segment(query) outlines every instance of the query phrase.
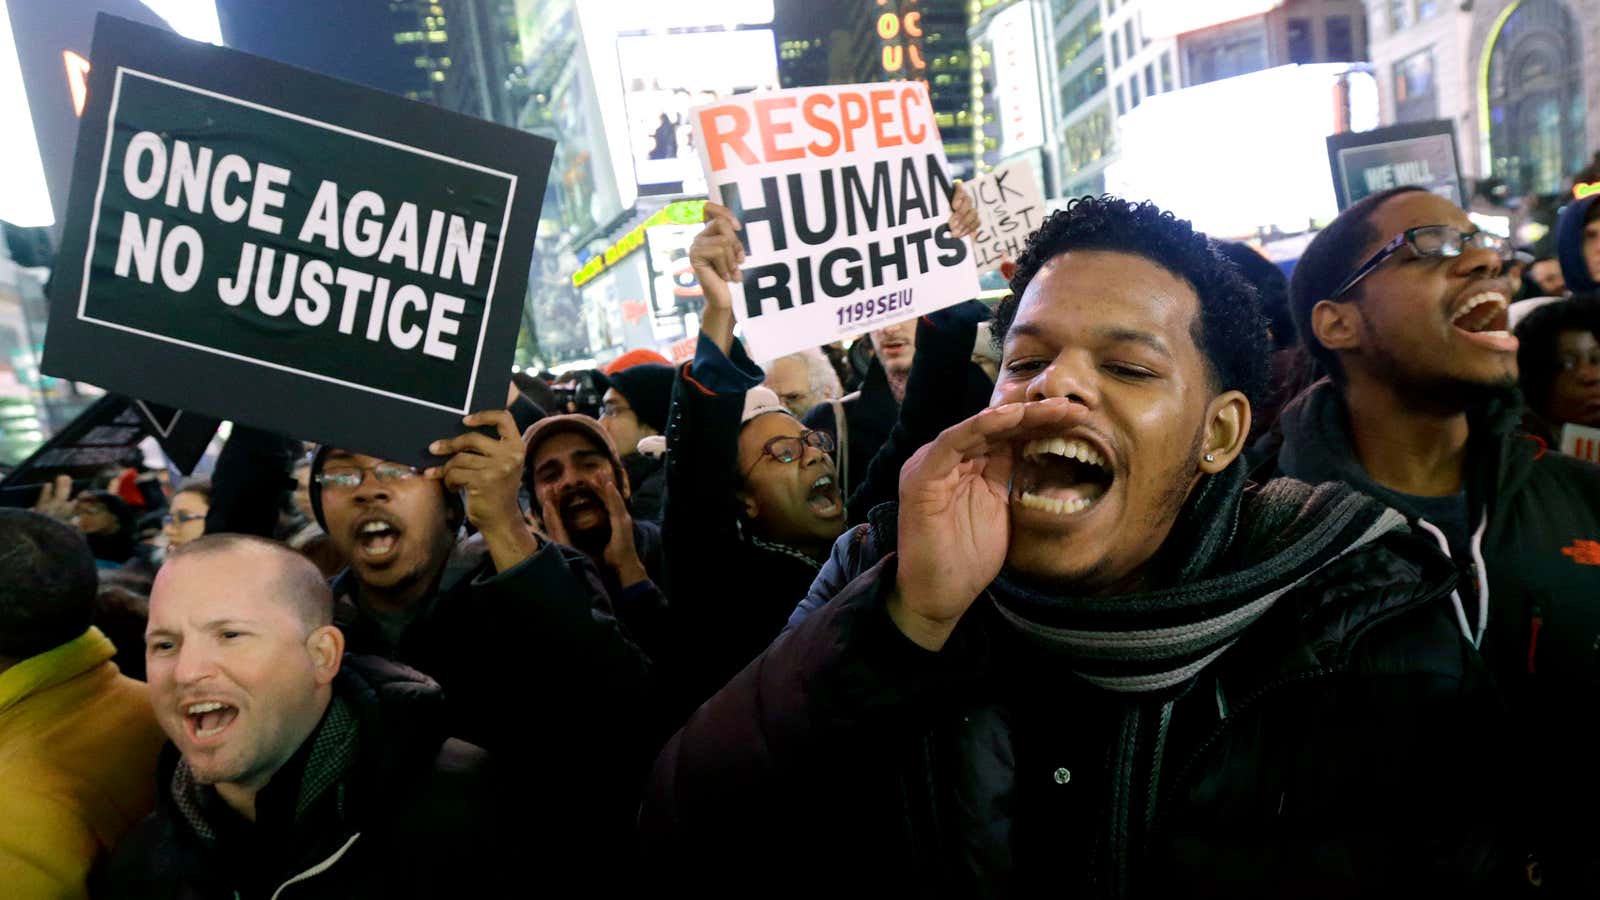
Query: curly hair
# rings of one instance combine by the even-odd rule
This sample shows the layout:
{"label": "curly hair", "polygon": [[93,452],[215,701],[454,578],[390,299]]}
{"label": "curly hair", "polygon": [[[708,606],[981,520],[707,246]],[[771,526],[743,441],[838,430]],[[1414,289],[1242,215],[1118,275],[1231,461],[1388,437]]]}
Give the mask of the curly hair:
{"label": "curly hair", "polygon": [[1218,253],[1210,239],[1190,224],[1148,202],[1135,203],[1106,195],[1098,197],[1086,196],[1072,200],[1065,209],[1051,213],[1029,239],[1010,282],[1011,293],[997,304],[992,330],[996,347],[1001,349],[1027,286],[1047,262],[1064,252],[1089,250],[1118,252],[1143,257],[1188,283],[1198,296],[1199,310],[1190,333],[1206,359],[1212,389],[1218,392],[1237,389],[1256,405],[1266,389],[1270,344],[1255,289],[1242,277],[1237,267]]}
{"label": "curly hair", "polygon": [[1589,332],[1600,342],[1600,295],[1589,294],[1545,305],[1527,314],[1516,327],[1515,333],[1520,342],[1517,354],[1520,386],[1526,403],[1541,415],[1548,415],[1551,388],[1560,368],[1558,345],[1560,335],[1566,331]]}

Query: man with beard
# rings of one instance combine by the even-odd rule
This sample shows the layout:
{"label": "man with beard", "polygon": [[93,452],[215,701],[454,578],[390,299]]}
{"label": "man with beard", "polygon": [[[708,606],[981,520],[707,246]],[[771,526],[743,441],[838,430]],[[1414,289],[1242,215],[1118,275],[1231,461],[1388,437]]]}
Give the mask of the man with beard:
{"label": "man with beard", "polygon": [[488,896],[503,877],[503,838],[485,752],[449,736],[438,685],[411,670],[370,657],[344,657],[344,635],[332,625],[333,599],[317,568],[295,552],[263,538],[215,534],[186,544],[170,557],[155,580],[146,635],[147,670],[155,716],[170,741],[159,768],[156,812],[120,844],[95,894],[123,898],[222,897],[297,897]]}
{"label": "man with beard", "polygon": [[782,636],[691,718],[660,755],[641,819],[654,863],[707,894],[731,894],[805,845],[813,850],[774,893],[811,896],[823,885],[847,884],[857,896],[1343,896],[1419,890],[1462,896],[1500,875],[1492,832],[1496,792],[1510,776],[1492,747],[1497,725],[1481,668],[1439,598],[1454,579],[1449,566],[1393,511],[1343,485],[1248,484],[1242,458],[1253,396],[1263,388],[1267,339],[1250,290],[1203,236],[1152,205],[1083,197],[1045,220],[1023,254],[993,329],[1005,352],[991,408],[945,431],[906,463],[897,503],[873,517],[833,600]]}
{"label": "man with beard", "polygon": [[[529,823],[566,856],[589,853],[608,859],[627,839],[643,771],[658,740],[655,702],[646,659],[605,610],[605,592],[586,557],[572,549],[539,540],[528,528],[519,503],[525,450],[510,411],[496,410],[466,416],[464,426],[494,428],[493,437],[474,430],[431,444],[430,451],[447,462],[426,470],[326,446],[314,456],[311,501],[319,522],[351,564],[333,583],[337,622],[353,652],[382,656],[417,669],[438,681],[446,692],[451,734],[490,750],[518,753],[512,787],[543,812]],[[527,741],[527,722],[537,722],[544,738]],[[469,522],[478,534],[461,541],[459,532]]]}
{"label": "man with beard", "polygon": [[654,581],[661,576],[661,533],[658,524],[634,518],[630,510],[631,494],[623,463],[602,424],[579,413],[541,419],[523,436],[526,447],[525,483],[542,527],[553,541],[580,549],[598,570],[614,612],[645,651],[653,656],[659,653],[667,601]]}
{"label": "man with beard", "polygon": [[[1280,419],[1284,442],[1277,461],[1284,474],[1310,482],[1341,480],[1404,513],[1454,560],[1461,576],[1450,605],[1459,629],[1478,649],[1540,738],[1534,749],[1541,773],[1560,773],[1559,783],[1529,789],[1546,799],[1600,790],[1587,775],[1592,742],[1573,736],[1556,739],[1574,708],[1592,705],[1598,676],[1593,648],[1600,637],[1600,467],[1556,453],[1516,430],[1521,408],[1516,392],[1518,339],[1506,331],[1510,287],[1502,277],[1503,241],[1477,229],[1461,208],[1423,189],[1397,189],[1364,199],[1345,211],[1310,243],[1292,275],[1291,302],[1300,335],[1331,375],[1286,407]],[[1572,845],[1541,852],[1547,884],[1600,884],[1600,871],[1578,875],[1570,866],[1595,867],[1594,856],[1579,830],[1563,829]]]}

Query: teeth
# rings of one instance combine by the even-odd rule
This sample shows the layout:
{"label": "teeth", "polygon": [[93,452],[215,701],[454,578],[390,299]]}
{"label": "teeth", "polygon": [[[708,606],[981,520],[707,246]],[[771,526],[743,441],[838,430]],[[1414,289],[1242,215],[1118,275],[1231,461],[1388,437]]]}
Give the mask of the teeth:
{"label": "teeth", "polygon": [[387,523],[379,522],[370,522],[362,527],[362,534],[370,534],[380,532],[386,532],[392,529]]}
{"label": "teeth", "polygon": [[1511,331],[1501,330],[1496,330],[1492,331],[1476,332],[1479,334],[1488,336],[1503,337],[1511,337],[1512,335]]}
{"label": "teeth", "polygon": [[1451,321],[1459,321],[1474,309],[1485,303],[1496,303],[1502,308],[1508,307],[1508,300],[1504,295],[1498,292],[1488,291],[1475,295],[1467,300],[1456,314]]}
{"label": "teeth", "polygon": [[211,729],[196,729],[196,736],[202,738],[212,736],[219,733],[226,728],[228,723]]}
{"label": "teeth", "polygon": [[1092,505],[1093,500],[1079,498],[1070,500],[1040,496],[1031,492],[1024,492],[1020,498],[1020,503],[1026,508],[1040,510],[1059,515],[1071,515],[1082,511]]}
{"label": "teeth", "polygon": [[1109,468],[1103,456],[1085,442],[1076,439],[1044,438],[1029,441],[1024,448],[1024,457],[1037,457],[1045,455],[1055,455],[1077,460],[1103,469]]}
{"label": "teeth", "polygon": [[223,709],[225,704],[214,702],[207,702],[192,705],[187,708],[187,714],[193,716]]}
{"label": "teeth", "polygon": [[824,475],[813,483],[813,490],[833,485],[833,477]]}

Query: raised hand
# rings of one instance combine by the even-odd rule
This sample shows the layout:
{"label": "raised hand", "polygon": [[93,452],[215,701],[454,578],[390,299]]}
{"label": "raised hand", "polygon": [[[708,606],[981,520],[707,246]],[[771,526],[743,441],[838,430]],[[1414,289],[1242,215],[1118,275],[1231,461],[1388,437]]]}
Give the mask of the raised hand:
{"label": "raised hand", "polygon": [[443,466],[428,468],[424,477],[442,481],[447,489],[462,491],[468,518],[484,537],[499,572],[524,559],[537,549],[537,543],[526,527],[518,500],[524,464],[524,447],[510,411],[501,409],[472,413],[462,421],[468,427],[489,426],[496,430],[494,437],[470,431],[453,438],[433,442],[428,449],[435,455],[450,457]]}
{"label": "raised hand", "polygon": [[979,216],[970,194],[963,183],[959,179],[955,181],[951,198],[951,213],[947,224],[953,236],[960,238],[975,234],[980,225]]}
{"label": "raised hand", "polygon": [[1009,499],[1014,440],[1060,425],[1072,412],[1072,402],[1065,398],[995,406],[942,432],[936,440],[920,449],[903,467],[899,486],[897,575],[895,587],[889,601],[890,616],[909,638],[928,650],[940,650],[962,616],[999,573],[1005,561],[1010,538]]}
{"label": "raised hand", "polygon": [[730,350],[733,333],[732,295],[728,283],[732,281],[742,281],[742,266],[745,256],[744,248],[736,233],[742,226],[727,207],[708,201],[704,209],[704,217],[707,224],[691,244],[690,261],[705,298],[706,306],[702,316],[702,331],[726,353]]}

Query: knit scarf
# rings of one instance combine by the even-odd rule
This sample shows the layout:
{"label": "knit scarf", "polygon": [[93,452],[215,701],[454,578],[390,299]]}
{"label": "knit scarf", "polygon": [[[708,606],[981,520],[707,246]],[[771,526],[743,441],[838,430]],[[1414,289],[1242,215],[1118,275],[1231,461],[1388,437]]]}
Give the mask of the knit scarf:
{"label": "knit scarf", "polygon": [[[313,742],[298,784],[294,817],[297,824],[326,791],[338,784],[355,760],[359,734],[358,722],[354,713],[343,699],[335,696],[312,738]],[[202,793],[204,786],[196,782],[186,762],[180,760],[172,774],[171,791],[177,807],[192,830],[207,846],[215,846],[219,835],[206,816],[207,799]]]}
{"label": "knit scarf", "polygon": [[1162,548],[1148,565],[1165,584],[1144,591],[1111,597],[1084,597],[1041,592],[1003,573],[988,589],[1000,616],[1026,638],[1061,656],[1083,680],[1110,691],[1139,695],[1157,694],[1185,683],[1221,655],[1278,600],[1325,565],[1405,524],[1404,516],[1338,482],[1314,487],[1288,479],[1277,479],[1260,488],[1246,488],[1246,470],[1241,457],[1221,473],[1205,478],[1188,499]]}

